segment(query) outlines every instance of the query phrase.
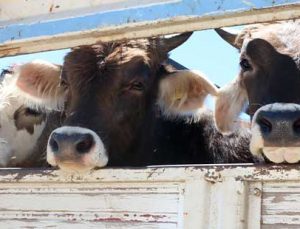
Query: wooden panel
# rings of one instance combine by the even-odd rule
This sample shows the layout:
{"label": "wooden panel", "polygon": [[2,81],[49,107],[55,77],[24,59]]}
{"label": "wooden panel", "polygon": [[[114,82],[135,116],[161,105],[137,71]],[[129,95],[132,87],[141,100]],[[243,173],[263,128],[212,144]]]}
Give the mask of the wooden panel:
{"label": "wooden panel", "polygon": [[261,228],[261,215],[262,195],[262,182],[250,182],[249,181],[248,186],[249,184],[247,196],[248,194],[248,199],[247,206],[243,206],[246,208],[247,214],[247,228],[253,229],[257,229]]}
{"label": "wooden panel", "polygon": [[152,36],[198,30],[218,27],[285,19],[300,17],[300,5],[298,0],[249,0],[245,1],[235,0],[221,0],[215,1],[197,0],[166,0],[162,1],[152,0],[136,1],[138,0],[90,1],[53,0],[35,1],[13,0],[12,1],[0,0],[0,56],[8,56],[17,54],[59,49],[94,43],[98,41],[107,41]]}
{"label": "wooden panel", "polygon": [[263,228],[266,228],[276,225],[281,228],[290,228],[289,225],[293,226],[291,228],[300,227],[300,182],[266,182],[263,186],[262,212],[262,220]]}
{"label": "wooden panel", "polygon": [[59,225],[59,227],[63,227],[69,223],[74,226],[90,226],[110,228],[127,228],[130,224],[130,228],[178,228],[178,219],[182,217],[182,189],[179,184],[173,183],[124,183],[121,185],[114,183],[109,184],[105,183],[67,184],[59,184],[55,183],[49,184],[17,184],[13,185],[2,183],[0,190],[0,228],[7,223],[11,223],[17,227],[24,225],[38,227]]}
{"label": "wooden panel", "polygon": [[32,170],[4,169],[0,170],[0,229],[9,223],[13,228],[24,227],[59,227],[63,228],[74,226],[81,227],[114,228],[186,228],[190,229],[207,228],[253,229],[264,228],[299,228],[300,210],[300,165],[285,165],[257,166],[245,165],[231,165],[177,166],[125,169],[102,169],[83,175],[63,174],[58,171],[46,170]]}

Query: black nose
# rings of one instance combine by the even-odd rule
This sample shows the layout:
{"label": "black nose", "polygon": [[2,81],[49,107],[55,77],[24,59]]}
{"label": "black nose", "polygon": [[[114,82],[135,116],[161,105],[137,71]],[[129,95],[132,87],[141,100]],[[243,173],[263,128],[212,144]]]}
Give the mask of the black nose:
{"label": "black nose", "polygon": [[254,120],[252,121],[257,123],[260,128],[260,131],[264,140],[265,144],[270,144],[270,146],[294,146],[297,142],[299,145],[300,139],[300,110],[296,109],[291,109],[287,107],[281,109],[269,107],[269,108],[265,110],[263,109],[258,111]]}
{"label": "black nose", "polygon": [[82,154],[90,152],[95,143],[94,138],[91,134],[87,133],[74,133],[70,134],[66,133],[59,133],[53,132],[51,136],[49,141],[49,145],[52,151],[53,152],[58,154],[59,153],[64,151],[65,150],[69,150],[74,153]]}

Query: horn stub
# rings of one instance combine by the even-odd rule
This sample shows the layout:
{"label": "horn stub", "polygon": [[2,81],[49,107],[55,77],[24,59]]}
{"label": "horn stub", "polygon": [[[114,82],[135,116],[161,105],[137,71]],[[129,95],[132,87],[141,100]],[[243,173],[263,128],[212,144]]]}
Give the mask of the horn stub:
{"label": "horn stub", "polygon": [[191,36],[193,32],[186,32],[188,33],[184,33],[177,35],[173,36],[169,38],[161,38],[159,44],[160,42],[159,48],[165,52],[167,53],[176,48],[182,44],[186,41],[187,41],[190,36]]}
{"label": "horn stub", "polygon": [[236,41],[237,35],[238,34],[234,34],[224,30],[220,28],[216,28],[215,30],[221,38],[234,47],[238,49],[242,48],[238,46],[235,41]]}

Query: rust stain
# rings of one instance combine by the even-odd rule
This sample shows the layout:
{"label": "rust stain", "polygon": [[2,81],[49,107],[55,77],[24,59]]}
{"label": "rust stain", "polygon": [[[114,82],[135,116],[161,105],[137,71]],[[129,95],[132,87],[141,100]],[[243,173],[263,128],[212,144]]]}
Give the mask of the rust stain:
{"label": "rust stain", "polygon": [[54,6],[53,2],[50,6],[49,11],[51,13],[52,13]]}
{"label": "rust stain", "polygon": [[124,221],[129,222],[144,222],[141,220],[135,220],[133,219],[129,220],[125,220],[121,218],[115,217],[98,217],[100,218],[96,218],[92,221],[97,222],[126,222]]}
{"label": "rust stain", "polygon": [[141,215],[140,216],[140,217],[151,218],[155,219],[159,219],[166,218],[166,216],[164,215],[157,215],[147,214],[143,214]]}
{"label": "rust stain", "polygon": [[262,190],[258,188],[254,188],[253,190],[253,194],[256,196],[260,197],[262,194]]}
{"label": "rust stain", "polygon": [[272,203],[281,203],[285,201],[284,195],[280,194],[276,194],[278,195],[275,195],[272,201]]}
{"label": "rust stain", "polygon": [[213,184],[218,182],[222,182],[223,180],[221,173],[213,171],[211,172],[212,171],[207,171],[207,173],[205,173],[204,178],[207,181]]}

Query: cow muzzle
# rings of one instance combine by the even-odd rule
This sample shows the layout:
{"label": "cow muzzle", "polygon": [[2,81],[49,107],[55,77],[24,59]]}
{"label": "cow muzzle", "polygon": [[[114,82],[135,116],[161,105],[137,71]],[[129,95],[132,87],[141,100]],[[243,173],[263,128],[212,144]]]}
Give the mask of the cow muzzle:
{"label": "cow muzzle", "polygon": [[271,161],[275,163],[280,163],[284,162],[291,163],[297,163],[300,159],[300,105],[289,103],[275,103],[266,105],[257,110],[253,118],[251,132],[252,130],[252,136],[250,144],[250,150],[255,155],[262,153]]}
{"label": "cow muzzle", "polygon": [[103,143],[97,134],[93,131],[89,129],[80,127],[65,126],[55,129],[51,134],[48,141],[47,150],[47,160],[49,164],[53,166],[57,166],[61,169],[67,171],[73,171],[78,172],[87,171],[92,169],[96,167],[103,167],[107,165],[108,161],[108,157]]}

